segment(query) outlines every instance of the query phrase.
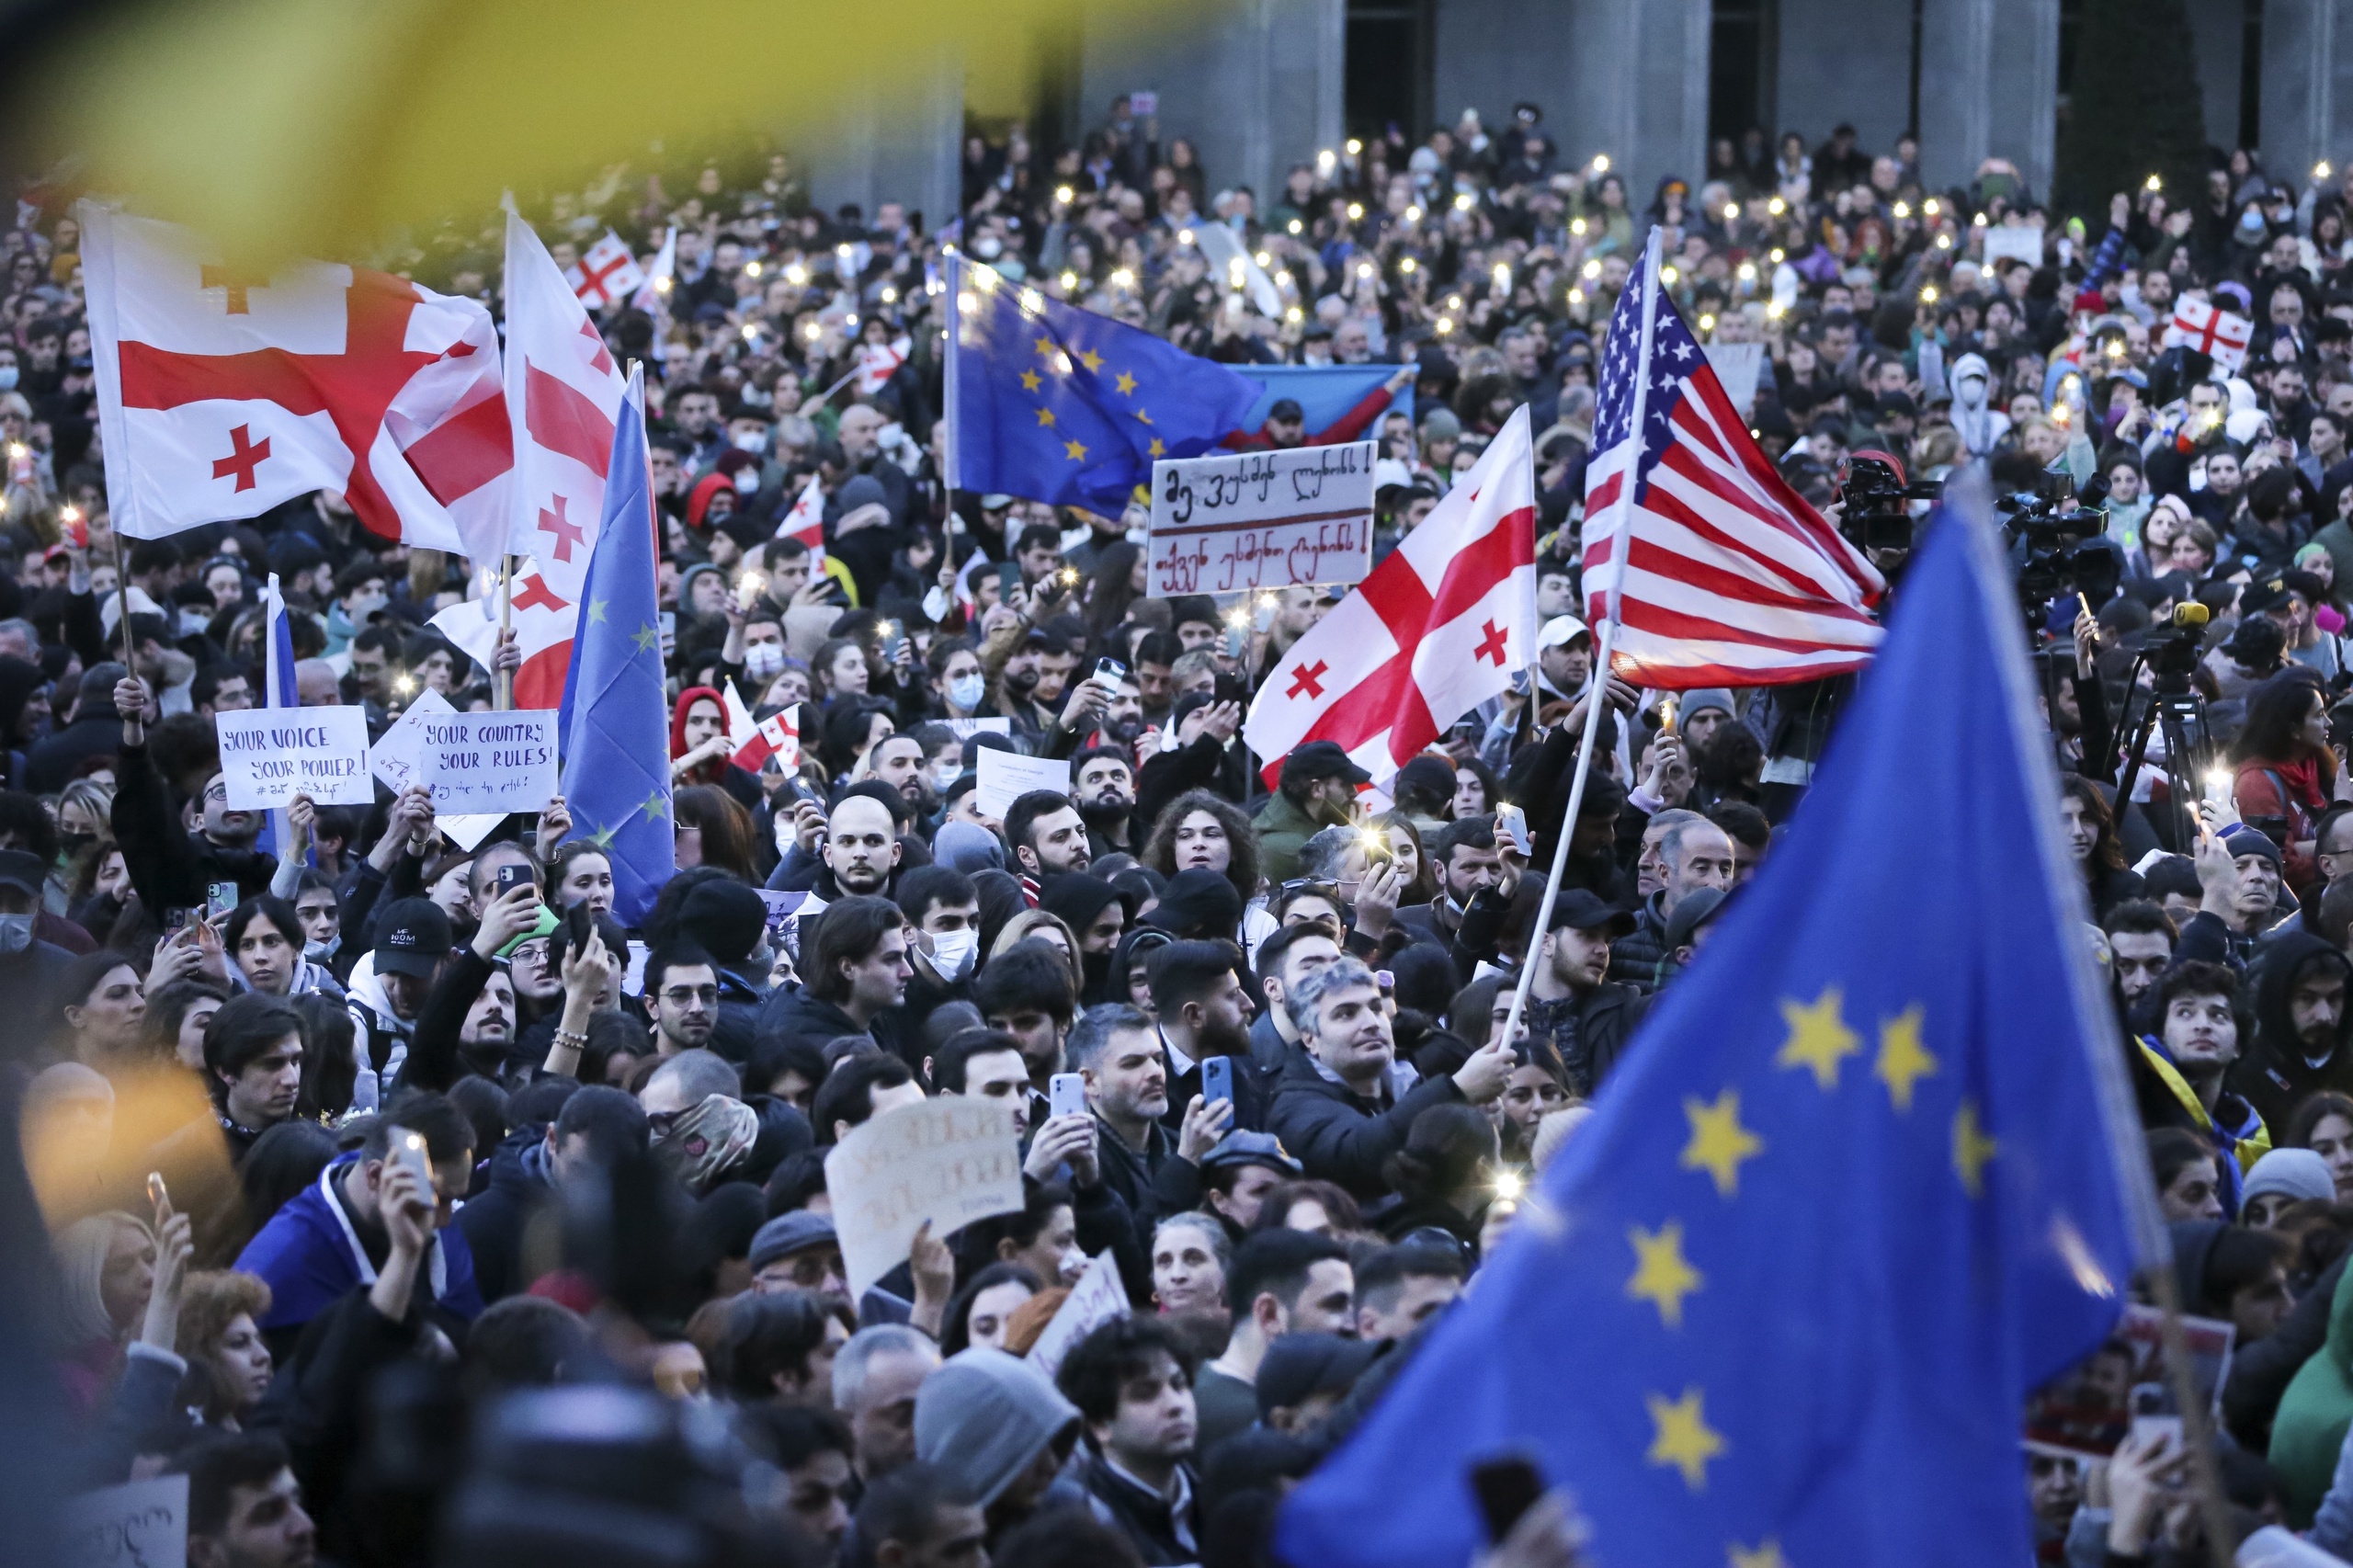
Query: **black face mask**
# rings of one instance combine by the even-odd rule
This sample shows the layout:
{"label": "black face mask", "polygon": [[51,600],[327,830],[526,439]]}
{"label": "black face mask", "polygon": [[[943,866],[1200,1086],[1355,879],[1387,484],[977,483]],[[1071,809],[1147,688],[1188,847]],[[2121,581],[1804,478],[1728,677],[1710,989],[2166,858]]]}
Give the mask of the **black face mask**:
{"label": "black face mask", "polygon": [[85,833],[60,833],[59,837],[62,853],[70,860],[97,841],[97,835]]}

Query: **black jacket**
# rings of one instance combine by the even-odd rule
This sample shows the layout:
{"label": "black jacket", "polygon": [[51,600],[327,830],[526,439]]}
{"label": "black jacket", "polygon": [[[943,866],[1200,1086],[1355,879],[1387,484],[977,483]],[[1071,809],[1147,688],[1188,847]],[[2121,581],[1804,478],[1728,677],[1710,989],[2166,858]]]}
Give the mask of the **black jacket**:
{"label": "black jacket", "polygon": [[111,808],[111,823],[135,891],[150,912],[204,907],[210,881],[235,881],[241,900],[267,892],[277,869],[276,858],[254,848],[227,848],[181,828],[178,811],[145,745],[119,747],[117,793]]}
{"label": "black jacket", "polygon": [[1636,928],[1631,934],[1612,940],[1607,978],[1647,993],[1655,987],[1659,963],[1667,952],[1665,929],[1666,918],[1662,911],[1664,892],[1652,894],[1635,912]]}
{"label": "black jacket", "polygon": [[1385,1109],[1322,1075],[1313,1059],[1300,1051],[1287,1063],[1279,1080],[1269,1128],[1311,1177],[1333,1181],[1363,1202],[1378,1199],[1389,1192],[1381,1169],[1387,1158],[1402,1147],[1415,1115],[1435,1105],[1461,1102],[1461,1094],[1450,1077],[1424,1080]]}
{"label": "black jacket", "polygon": [[554,1189],[546,1171],[544,1124],[525,1124],[511,1133],[491,1155],[487,1188],[464,1202],[456,1218],[472,1256],[476,1280],[485,1306],[521,1290],[530,1282],[523,1277],[521,1255],[526,1229],[534,1212]]}
{"label": "black jacket", "polygon": [[1124,1535],[1142,1563],[1149,1565],[1197,1564],[1202,1559],[1196,1506],[1199,1483],[1188,1467],[1181,1467],[1182,1539],[1176,1509],[1166,1500],[1113,1471],[1091,1445],[1081,1477],[1092,1513]]}
{"label": "black jacket", "polygon": [[873,1035],[874,1030],[860,1026],[836,1005],[820,998],[802,986],[779,986],[769,994],[759,1013],[757,1033],[762,1039],[779,1035],[800,1039],[821,1050],[827,1040],[845,1035]]}
{"label": "black jacket", "polygon": [[1571,1092],[1589,1097],[1616,1066],[1647,1006],[1647,998],[1633,986],[1606,982],[1582,994],[1550,1002],[1530,998],[1526,1020],[1530,1034],[1552,1040],[1569,1075]]}
{"label": "black jacket", "polygon": [[2294,1029],[2289,998],[2300,976],[2315,963],[2335,970],[2346,980],[2348,1002],[2353,1002],[2353,960],[2324,939],[2308,932],[2290,931],[2266,942],[2253,974],[2257,1027],[2251,1048],[2244,1050],[2226,1078],[2226,1085],[2249,1102],[2268,1128],[2283,1129],[2297,1103],[2319,1089],[2353,1094],[2353,1006],[2345,1010],[2331,1055],[2317,1067],[2308,1064],[2306,1047]]}

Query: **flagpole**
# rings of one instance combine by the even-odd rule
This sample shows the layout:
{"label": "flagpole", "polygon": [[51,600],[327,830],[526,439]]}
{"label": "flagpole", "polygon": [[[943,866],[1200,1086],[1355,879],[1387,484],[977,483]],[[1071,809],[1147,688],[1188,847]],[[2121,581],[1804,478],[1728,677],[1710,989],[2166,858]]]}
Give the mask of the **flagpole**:
{"label": "flagpole", "polygon": [[[502,652],[512,629],[512,554],[502,553],[500,579],[500,633],[498,648]],[[495,670],[495,708],[501,711],[513,708],[513,689],[512,672],[500,665]]]}
{"label": "flagpole", "polygon": [[[1534,925],[1529,936],[1520,971],[1502,1038],[1507,1042],[1517,1039],[1556,903],[1590,773],[1596,739],[1608,709],[1608,687],[1621,583],[1628,559],[1635,493],[1639,484],[1658,295],[1661,230],[1654,224],[1645,249],[1643,276],[1643,297],[1628,435],[1632,449],[1618,496],[1610,576],[1597,636],[1594,664],[1588,678],[1585,720],[1568,799],[1556,843],[1552,864]],[[1531,712],[1540,694],[1531,681]]]}
{"label": "flagpole", "polygon": [[117,590],[119,611],[119,626],[123,646],[123,659],[127,672],[135,676],[135,663],[133,658],[128,595],[129,585],[120,529],[110,527],[109,530],[118,578]]}

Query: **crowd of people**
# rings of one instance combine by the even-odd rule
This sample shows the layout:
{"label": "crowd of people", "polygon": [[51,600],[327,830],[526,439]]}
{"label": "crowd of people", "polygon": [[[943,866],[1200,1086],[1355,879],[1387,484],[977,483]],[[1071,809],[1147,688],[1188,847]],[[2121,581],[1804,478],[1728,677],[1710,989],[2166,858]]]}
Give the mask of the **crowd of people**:
{"label": "crowd of people", "polygon": [[[460,847],[422,789],[266,817],[229,806],[211,717],[260,700],[265,575],[284,585],[301,703],[358,706],[377,735],[423,690],[488,708],[494,680],[426,622],[483,587],[475,564],[370,536],[333,493],[156,541],[111,537],[70,193],[29,187],[0,250],[0,434],[9,451],[0,613],[0,991],[18,1012],[1,1053],[53,1256],[50,1317],[71,1488],[184,1472],[199,1568],[397,1563],[630,1540],[652,1558],[889,1565],[1261,1563],[1281,1490],[1331,1450],[1487,1257],[1802,798],[1846,686],[1654,694],[1595,670],[1576,567],[1600,329],[1656,223],[1677,306],[1712,346],[1757,345],[1754,433],[1798,493],[1846,522],[1846,459],[1875,451],[1928,481],[1983,459],[2003,491],[2048,489],[2054,464],[2106,512],[2079,567],[2039,604],[2048,728],[2189,1311],[2235,1330],[2216,1441],[2233,1505],[2353,1555],[2353,710],[2343,632],[2353,615],[2353,185],[2281,183],[2240,151],[2195,192],[2148,186],[2063,222],[1997,160],[1963,189],[1924,187],[1908,138],[1884,154],[1751,132],[1640,199],[1605,159],[1565,168],[1540,110],[1311,152],[1273,192],[1226,185],[1123,98],[1074,146],[972,137],[958,214],[813,210],[783,154],[608,176],[529,212],[564,266],[612,226],[644,255],[674,230],[676,266],[649,302],[599,313],[610,347],[648,365],[677,869],[633,927],[615,919],[613,861],[557,800]],[[1537,432],[1540,653],[1527,679],[1382,780],[1327,742],[1258,759],[1236,737],[1261,678],[1346,590],[1304,586],[1226,600],[1146,595],[1139,519],[944,486],[939,263],[948,245],[1030,285],[1229,363],[1397,364],[1415,412],[1382,423],[1378,553],[1394,549],[1523,403]],[[934,1095],[987,1098],[1018,1129],[1024,1207],[913,1244],[908,1261],[852,1296],[824,1156],[869,1119]],[[2180,1440],[2136,1435],[2109,1459],[2038,1454],[2021,1486],[2049,1561],[2187,1563],[2205,1551]],[[2211,757],[2142,731],[2152,637],[2175,637]],[[1029,1356],[1094,1259],[1108,1254],[1130,1306],[1043,1369]],[[438,288],[494,299],[494,243],[454,227],[392,260]],[[983,810],[977,758],[993,747],[1069,763],[1071,785]],[[2256,324],[2236,373],[2163,339],[2185,299]],[[1566,1506],[1548,1501],[1495,1548],[1493,1568],[1578,1560]],[[738,767],[727,697],[798,723],[799,755]],[[1209,225],[1236,238],[1279,305],[1204,258]],[[779,528],[813,476],[824,499],[823,553]],[[1597,724],[1596,775],[1568,821],[1570,758]],[[1256,439],[1289,447],[1315,437],[1279,404]],[[1535,917],[1562,837],[1568,867],[1545,930]]]}

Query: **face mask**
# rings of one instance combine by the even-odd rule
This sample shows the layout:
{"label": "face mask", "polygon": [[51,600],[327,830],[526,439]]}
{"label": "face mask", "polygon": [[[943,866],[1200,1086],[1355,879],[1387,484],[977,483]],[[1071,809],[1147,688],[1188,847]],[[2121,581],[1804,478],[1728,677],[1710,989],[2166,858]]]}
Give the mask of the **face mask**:
{"label": "face mask", "polygon": [[183,608],[179,613],[179,634],[184,637],[204,634],[210,625],[210,618],[200,610]]}
{"label": "face mask", "polygon": [[31,945],[34,916],[31,913],[20,914],[0,915],[0,954],[10,954],[23,951]]}
{"label": "face mask", "polygon": [[304,959],[314,963],[325,964],[331,960],[339,949],[339,937],[326,942],[309,941],[304,944],[303,954]]}
{"label": "face mask", "polygon": [[972,250],[984,260],[995,260],[1002,252],[1002,244],[995,237],[984,235],[973,243]]}
{"label": "face mask", "polygon": [[943,981],[951,983],[961,981],[972,970],[979,941],[978,931],[968,929],[930,934],[932,966]]}
{"label": "face mask", "polygon": [[0,367],[0,392],[12,391],[17,386],[20,370],[17,365],[11,364]]}
{"label": "face mask", "polygon": [[930,774],[930,781],[935,790],[944,795],[962,771],[961,760],[952,760],[933,768]]}
{"label": "face mask", "polygon": [[77,833],[61,833],[58,839],[64,857],[69,859],[78,855],[97,839],[95,835]]}
{"label": "face mask", "polygon": [[354,626],[364,624],[369,617],[385,609],[389,602],[388,596],[381,594],[360,596],[349,601],[348,615]]}
{"label": "face mask", "polygon": [[757,454],[767,452],[768,442],[768,434],[765,427],[737,434],[733,438],[733,444],[738,449],[750,453]]}
{"label": "face mask", "polygon": [[759,474],[756,469],[748,464],[737,471],[733,480],[734,488],[740,494],[749,495],[759,488]]}
{"label": "face mask", "polygon": [[952,705],[968,712],[976,709],[983,699],[985,691],[985,682],[983,676],[976,673],[955,677],[949,682],[949,694]]}
{"label": "face mask", "polygon": [[758,680],[770,680],[781,672],[786,660],[782,644],[761,642],[747,645],[745,652],[745,667],[748,675]]}

